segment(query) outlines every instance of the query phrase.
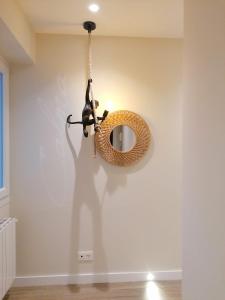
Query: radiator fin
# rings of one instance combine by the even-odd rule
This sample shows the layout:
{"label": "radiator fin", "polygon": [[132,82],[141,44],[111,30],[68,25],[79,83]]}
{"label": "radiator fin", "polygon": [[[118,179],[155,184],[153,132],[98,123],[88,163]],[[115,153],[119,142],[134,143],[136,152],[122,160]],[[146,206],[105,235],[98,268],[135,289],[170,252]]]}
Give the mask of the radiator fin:
{"label": "radiator fin", "polygon": [[0,219],[0,299],[3,299],[9,289],[12,285],[16,275],[16,243],[15,239],[16,223],[16,219],[12,218],[9,218],[5,219]]}

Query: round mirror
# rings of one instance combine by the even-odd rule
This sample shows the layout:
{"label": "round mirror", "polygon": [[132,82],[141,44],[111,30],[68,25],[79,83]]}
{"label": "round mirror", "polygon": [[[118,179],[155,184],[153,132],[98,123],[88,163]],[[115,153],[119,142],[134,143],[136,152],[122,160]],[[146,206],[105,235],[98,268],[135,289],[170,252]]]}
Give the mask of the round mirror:
{"label": "round mirror", "polygon": [[151,138],[151,134],[148,126],[146,122],[137,114],[133,112],[125,110],[122,110],[110,113],[105,120],[101,124],[101,132],[96,132],[95,136],[96,148],[102,157],[108,162],[115,165],[120,166],[129,166],[134,163],[141,159],[148,149],[150,144]]}
{"label": "round mirror", "polygon": [[129,126],[124,125],[121,125],[114,127],[110,135],[110,142],[114,149],[121,152],[127,152],[129,151],[135,146],[136,142],[136,136],[134,132]]}

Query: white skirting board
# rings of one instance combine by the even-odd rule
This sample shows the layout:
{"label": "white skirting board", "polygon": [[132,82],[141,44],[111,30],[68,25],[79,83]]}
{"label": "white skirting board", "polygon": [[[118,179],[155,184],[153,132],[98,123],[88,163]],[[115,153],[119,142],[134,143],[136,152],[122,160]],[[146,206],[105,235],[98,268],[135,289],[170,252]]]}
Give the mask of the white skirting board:
{"label": "white skirting board", "polygon": [[182,270],[174,270],[172,271],[166,271],[144,272],[131,272],[109,273],[86,274],[66,275],[68,274],[55,275],[33,276],[25,276],[17,277],[14,283],[14,287],[36,286],[51,285],[56,285],[79,284],[104,283],[123,282],[133,282],[154,280],[157,281],[161,281],[182,280]]}

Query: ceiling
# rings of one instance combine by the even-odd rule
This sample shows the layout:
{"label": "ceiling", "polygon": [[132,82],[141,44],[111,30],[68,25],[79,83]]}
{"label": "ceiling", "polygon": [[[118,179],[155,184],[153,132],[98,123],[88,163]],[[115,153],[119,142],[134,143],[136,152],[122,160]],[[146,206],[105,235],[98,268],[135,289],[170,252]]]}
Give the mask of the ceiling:
{"label": "ceiling", "polygon": [[[97,25],[96,35],[115,36],[155,37],[183,37],[183,0],[95,0],[91,1],[85,0],[16,0],[30,21],[35,31],[39,33],[85,34],[81,24],[87,20],[95,21]],[[88,10],[88,5],[92,3],[96,3],[100,5],[100,9],[98,13],[93,13]]]}

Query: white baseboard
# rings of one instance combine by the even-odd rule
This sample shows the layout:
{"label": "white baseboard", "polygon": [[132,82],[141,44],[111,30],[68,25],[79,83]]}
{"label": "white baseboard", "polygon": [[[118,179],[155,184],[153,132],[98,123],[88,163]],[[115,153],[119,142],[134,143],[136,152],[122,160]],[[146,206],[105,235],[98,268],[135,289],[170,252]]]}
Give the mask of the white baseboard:
{"label": "white baseboard", "polygon": [[65,274],[57,275],[35,276],[29,276],[17,277],[14,283],[15,288],[16,287],[33,286],[54,285],[80,284],[102,283],[125,282],[133,282],[153,280],[157,281],[161,281],[182,280],[182,270],[174,270],[172,271],[157,271],[149,273],[150,272],[131,272],[109,273],[83,274],[69,275]]}

